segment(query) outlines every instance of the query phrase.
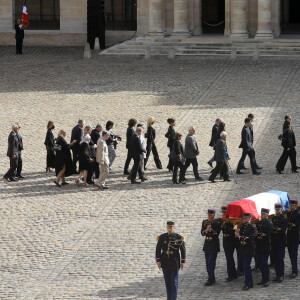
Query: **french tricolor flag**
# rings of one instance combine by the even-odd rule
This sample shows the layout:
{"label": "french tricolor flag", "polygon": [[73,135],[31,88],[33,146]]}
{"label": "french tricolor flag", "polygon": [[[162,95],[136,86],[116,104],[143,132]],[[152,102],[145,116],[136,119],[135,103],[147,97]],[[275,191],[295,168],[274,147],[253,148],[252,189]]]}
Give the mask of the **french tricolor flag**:
{"label": "french tricolor flag", "polygon": [[275,214],[275,203],[282,203],[283,207],[283,211],[289,209],[289,202],[290,198],[287,192],[273,190],[265,193],[258,194],[233,202],[229,204],[227,209],[226,216],[227,217],[241,218],[244,213],[252,213],[252,219],[260,218],[262,208],[270,209],[270,214]]}
{"label": "french tricolor flag", "polygon": [[25,28],[29,25],[29,21],[27,9],[26,0],[25,1],[23,6],[22,19],[22,24],[24,28],[25,26]]}

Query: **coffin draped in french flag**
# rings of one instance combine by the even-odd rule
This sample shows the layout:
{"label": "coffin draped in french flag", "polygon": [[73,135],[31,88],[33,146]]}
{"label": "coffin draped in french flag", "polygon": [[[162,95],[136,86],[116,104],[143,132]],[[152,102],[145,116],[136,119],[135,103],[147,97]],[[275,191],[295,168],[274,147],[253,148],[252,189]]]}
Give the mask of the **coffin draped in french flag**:
{"label": "coffin draped in french flag", "polygon": [[226,217],[230,217],[241,218],[244,213],[252,213],[252,219],[260,218],[261,210],[263,208],[270,209],[270,214],[275,214],[275,209],[274,207],[275,203],[282,203],[283,207],[283,211],[289,209],[289,202],[290,198],[287,192],[272,190],[265,193],[258,194],[230,203],[227,208]]}

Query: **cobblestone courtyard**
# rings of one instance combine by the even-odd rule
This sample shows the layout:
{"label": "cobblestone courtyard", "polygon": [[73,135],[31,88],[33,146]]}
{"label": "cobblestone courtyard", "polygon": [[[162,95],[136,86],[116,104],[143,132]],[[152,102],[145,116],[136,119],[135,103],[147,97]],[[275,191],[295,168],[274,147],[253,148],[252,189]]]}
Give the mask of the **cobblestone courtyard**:
{"label": "cobblestone courtyard", "polygon": [[[244,295],[249,299],[299,299],[300,277],[293,280],[287,278],[282,284],[272,284],[267,288],[256,287],[242,294],[243,278],[227,284],[224,251],[217,256],[216,286],[203,288],[207,277],[202,249],[203,239],[200,234],[201,224],[208,208],[213,207],[218,209],[224,204],[258,193],[274,189],[288,191],[291,197],[300,200],[300,175],[291,173],[289,161],[283,175],[275,174],[275,165],[282,151],[277,135],[281,132],[284,114],[292,114],[296,140],[300,141],[299,99],[300,89],[300,60],[283,58],[258,60],[190,57],[171,60],[165,58],[105,57],[93,53],[92,60],[82,60],[83,50],[78,48],[24,48],[24,56],[15,56],[13,47],[0,47],[0,174],[5,174],[9,163],[6,156],[7,140],[11,124],[17,121],[22,124],[21,133],[24,141],[23,162],[25,180],[14,183],[0,182],[1,239],[0,244],[0,299],[166,299],[162,273],[157,269],[154,258],[157,235],[165,231],[165,222],[169,219],[176,219],[178,232],[186,236],[187,264],[179,276],[179,299],[239,299]],[[43,144],[49,118],[56,123],[55,136],[62,127],[67,130],[67,140],[79,117],[85,118],[87,125],[95,126],[99,120],[103,124],[110,119],[115,121],[115,132],[124,138],[118,145],[116,162],[109,177],[110,189],[104,192],[91,187],[86,189],[77,187],[73,177],[68,178],[70,185],[59,189],[53,184],[54,174],[45,173],[46,152]],[[231,165],[234,170],[242,152],[238,147],[244,118],[250,112],[255,114],[254,131],[257,162],[264,167],[262,176],[253,176],[249,170],[237,178],[238,182],[211,184],[208,180],[210,169],[206,162],[212,155],[212,149],[208,146],[212,126],[216,117],[222,117],[226,124],[228,150],[232,157]],[[155,116],[158,148],[164,169],[157,171],[151,158],[147,172],[148,181],[138,186],[132,184],[122,175],[125,158],[125,136],[128,118],[134,117],[145,124],[149,116]],[[174,186],[166,169],[168,149],[164,135],[168,127],[166,119],[173,116],[177,121],[176,130],[186,135],[188,126],[194,125],[200,152],[198,159],[200,174],[206,180],[202,182],[194,181],[191,168],[187,173],[188,183],[184,186]],[[289,257],[286,250],[286,276],[290,273]],[[254,284],[260,280],[260,274],[254,273]],[[271,279],[275,275],[271,269]]]}

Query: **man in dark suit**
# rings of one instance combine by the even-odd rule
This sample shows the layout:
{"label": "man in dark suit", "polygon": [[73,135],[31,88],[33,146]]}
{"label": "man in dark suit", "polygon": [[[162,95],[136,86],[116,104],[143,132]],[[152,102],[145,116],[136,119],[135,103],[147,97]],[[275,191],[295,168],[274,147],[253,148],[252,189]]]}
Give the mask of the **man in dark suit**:
{"label": "man in dark suit", "polygon": [[253,142],[253,138],[251,132],[249,128],[251,124],[251,120],[250,118],[246,118],[244,122],[245,122],[245,124],[242,130],[241,137],[242,135],[242,140],[239,146],[239,148],[243,149],[242,155],[240,161],[239,161],[236,173],[238,174],[242,174],[241,169],[244,163],[245,158],[248,154],[250,161],[251,167],[253,175],[257,175],[261,174],[256,168],[254,154]]}
{"label": "man in dark suit", "polygon": [[[218,130],[219,124],[223,121],[219,118],[218,117],[215,121],[215,123],[212,128],[211,140],[209,144],[210,147],[213,147],[213,150],[215,150],[215,145],[219,137],[218,134]],[[215,161],[214,156],[207,162],[211,168],[212,167],[213,167],[212,163]]]}
{"label": "man in dark suit", "polygon": [[12,130],[8,138],[8,148],[7,155],[10,159],[10,168],[7,172],[3,177],[6,181],[10,182],[11,181],[16,181],[16,170],[18,166],[18,161],[19,145],[19,141],[17,135],[19,128],[17,124],[12,125]]}
{"label": "man in dark suit", "polygon": [[20,129],[21,127],[19,123],[15,123],[18,125],[18,132],[16,133],[19,143],[18,160],[18,164],[17,168],[16,177],[19,179],[23,179],[25,178],[21,175],[22,169],[22,157],[21,152],[22,152],[24,148],[23,147],[23,143],[22,136],[20,134]]}
{"label": "man in dark suit", "polygon": [[217,163],[216,167],[212,170],[212,174],[210,175],[209,179],[212,183],[216,183],[215,182],[214,180],[219,173],[225,181],[230,181],[228,173],[227,159],[229,159],[229,157],[227,151],[227,147],[226,142],[227,134],[225,131],[221,132],[220,137],[217,142],[215,148],[215,153],[214,158]]}
{"label": "man in dark suit", "polygon": [[[97,124],[95,128],[95,129],[92,130],[91,135],[91,139],[94,144],[97,145],[97,143],[103,128],[102,125],[98,124]],[[92,163],[92,169],[94,173],[95,171],[95,179],[98,179],[100,175],[99,163],[98,163],[96,159],[94,159],[94,161]],[[90,179],[92,176],[91,174]],[[88,175],[89,177],[89,174]]]}
{"label": "man in dark suit", "polygon": [[80,144],[83,134],[83,129],[85,121],[79,118],[78,123],[72,130],[71,139],[71,144],[75,139],[76,141],[71,147],[73,154],[73,174],[79,174],[76,169],[76,164],[79,159],[79,148]]}
{"label": "man in dark suit", "polygon": [[22,47],[24,36],[24,26],[23,28],[21,19],[18,19],[17,22],[16,26],[15,24],[15,28],[16,34],[15,32],[16,46],[16,54],[22,54]]}
{"label": "man in dark suit", "polygon": [[141,162],[142,162],[143,157],[143,153],[146,153],[146,149],[142,147],[141,141],[139,136],[142,134],[143,130],[141,127],[138,127],[135,134],[131,137],[131,141],[130,145],[131,153],[134,163],[132,170],[131,181],[132,184],[141,183],[136,181],[136,177],[137,173],[138,172],[142,182],[144,182],[146,179],[142,170]]}

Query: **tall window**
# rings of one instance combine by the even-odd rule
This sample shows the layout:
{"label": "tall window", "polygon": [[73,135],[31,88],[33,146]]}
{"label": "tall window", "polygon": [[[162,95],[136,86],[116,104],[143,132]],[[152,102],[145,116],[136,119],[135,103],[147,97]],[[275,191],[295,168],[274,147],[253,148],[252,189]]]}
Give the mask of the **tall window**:
{"label": "tall window", "polygon": [[[27,30],[60,30],[60,13],[59,0],[32,0],[27,2],[27,7],[29,18],[29,24]],[[15,19],[20,18],[22,14],[23,5],[25,0],[15,0]]]}
{"label": "tall window", "polygon": [[105,26],[106,30],[136,30],[137,10],[137,0],[105,0]]}

